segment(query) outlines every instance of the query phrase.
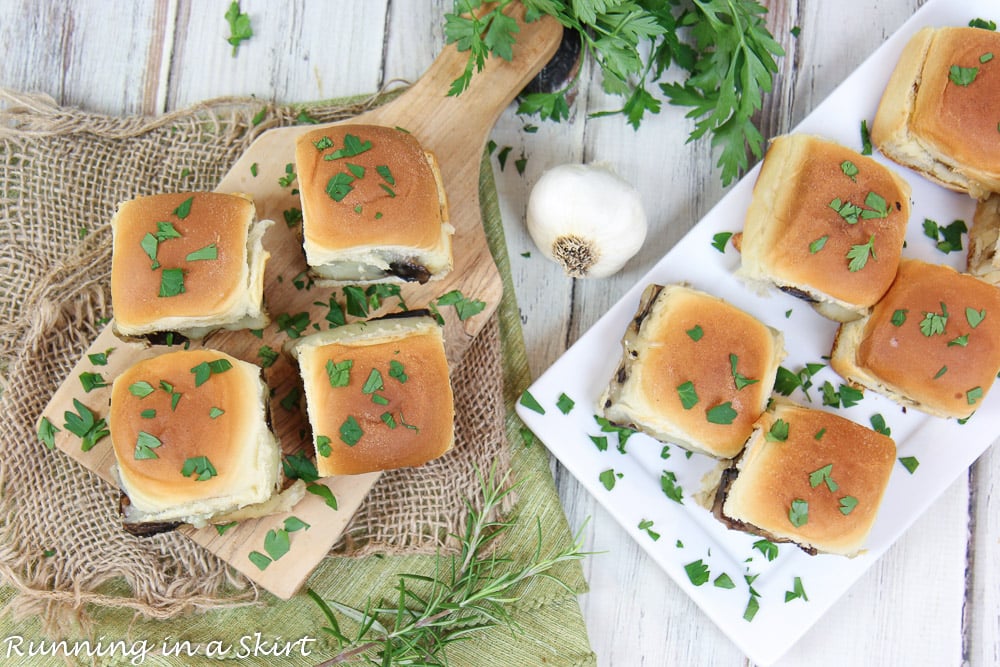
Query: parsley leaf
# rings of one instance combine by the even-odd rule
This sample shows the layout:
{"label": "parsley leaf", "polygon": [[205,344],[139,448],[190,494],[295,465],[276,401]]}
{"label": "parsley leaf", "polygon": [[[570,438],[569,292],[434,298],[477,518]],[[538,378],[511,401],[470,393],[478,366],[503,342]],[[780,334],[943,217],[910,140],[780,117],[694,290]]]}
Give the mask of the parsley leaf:
{"label": "parsley leaf", "polygon": [[839,499],[839,509],[844,516],[849,515],[854,510],[858,503],[858,499],[852,496],[846,496]]}
{"label": "parsley leaf", "polygon": [[576,402],[564,393],[561,393],[557,401],[556,406],[564,415],[569,413],[573,408]]}
{"label": "parsley leaf", "polygon": [[734,410],[730,401],[715,406],[709,409],[706,413],[707,420],[711,423],[725,425],[731,424],[737,415],[736,409]]}
{"label": "parsley leaf", "polygon": [[355,417],[351,415],[344,421],[339,430],[341,440],[350,447],[356,445],[363,435],[363,431]]}
{"label": "parsley leaf", "polygon": [[798,527],[805,525],[808,521],[808,502],[801,499],[794,499],[791,504],[788,514],[789,521],[793,526]]}
{"label": "parsley leaf", "polygon": [[872,234],[867,243],[863,244],[852,245],[850,249],[846,254],[846,257],[849,261],[848,266],[849,272],[855,272],[859,271],[865,267],[868,261],[869,256],[874,259],[877,259],[874,249],[874,234]]}
{"label": "parsley leaf", "polygon": [[898,459],[899,461],[910,474],[913,474],[919,465],[919,462],[917,458],[912,456],[907,457],[902,457]]}
{"label": "parsley leaf", "polygon": [[521,405],[539,414],[545,415],[545,410],[533,395],[527,390],[525,390],[522,395],[519,401]]}
{"label": "parsley leaf", "polygon": [[694,387],[693,382],[689,381],[682,384],[677,387],[677,392],[683,407],[687,410],[695,406],[699,401],[699,397],[698,397]]}
{"label": "parsley leaf", "polygon": [[694,327],[686,331],[686,333],[693,341],[697,342],[703,337],[704,333],[703,328],[699,325],[695,325]]}
{"label": "parsley leaf", "polygon": [[137,460],[152,459],[160,458],[153,450],[161,446],[162,442],[156,437],[144,431],[139,431],[133,457]]}
{"label": "parsley leaf", "polygon": [[240,5],[238,1],[234,0],[231,4],[225,15],[230,31],[230,35],[227,39],[228,43],[233,46],[232,56],[236,57],[237,52],[241,43],[249,39],[253,36],[253,32],[248,14],[240,12]]}
{"label": "parsley leaf", "polygon": [[719,251],[721,253],[725,253],[726,246],[733,234],[732,232],[721,232],[713,235],[712,247]]}
{"label": "parsley leaf", "polygon": [[199,456],[186,459],[181,470],[181,474],[185,477],[190,477],[197,474],[195,481],[207,481],[218,474],[215,468],[210,461],[207,456]]}
{"label": "parsley leaf", "polygon": [[737,355],[730,353],[729,356],[731,371],[737,390],[741,390],[745,387],[759,382],[759,379],[751,379],[744,376],[737,371],[738,358]]}
{"label": "parsley leaf", "polygon": [[950,81],[965,88],[975,81],[979,72],[979,67],[962,67],[958,65],[951,65],[949,72],[949,77]]}
{"label": "parsley leaf", "polygon": [[949,315],[947,308],[944,302],[940,302],[941,308],[941,313],[924,312],[924,318],[919,325],[921,333],[925,336],[929,337],[935,335],[940,335],[944,333]]}
{"label": "parsley leaf", "polygon": [[777,419],[765,435],[766,441],[783,442],[787,441],[789,433],[789,424],[781,419]]}
{"label": "parsley leaf", "polygon": [[326,370],[330,383],[331,387],[344,387],[348,386],[350,379],[350,371],[353,366],[353,360],[346,360],[339,362],[335,362],[331,359],[326,362]]}
{"label": "parsley leaf", "polygon": [[772,561],[778,556],[778,547],[773,543],[765,539],[757,540],[753,545],[753,548],[761,552],[768,561]]}
{"label": "parsley leaf", "polygon": [[832,492],[836,491],[840,486],[832,479],[832,472],[833,464],[830,463],[809,474],[809,482],[811,487],[816,488],[820,483],[825,483],[828,489]]}
{"label": "parsley leaf", "polygon": [[684,567],[686,574],[693,585],[697,586],[701,586],[709,580],[710,576],[708,565],[703,562],[701,558],[699,560],[686,564]]}
{"label": "parsley leaf", "polygon": [[676,474],[671,471],[663,471],[660,481],[663,493],[670,499],[680,504],[683,504],[683,490],[681,486],[677,484]]}

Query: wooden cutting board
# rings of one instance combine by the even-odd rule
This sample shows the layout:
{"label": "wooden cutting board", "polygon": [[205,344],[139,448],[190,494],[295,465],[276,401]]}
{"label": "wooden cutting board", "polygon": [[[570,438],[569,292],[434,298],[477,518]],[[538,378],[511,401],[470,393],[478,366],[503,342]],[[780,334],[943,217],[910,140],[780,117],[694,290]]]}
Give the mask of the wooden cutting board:
{"label": "wooden cutting board", "polygon": [[[468,298],[486,302],[482,312],[461,322],[452,307],[444,307],[446,352],[454,368],[498,305],[503,287],[488,247],[481,219],[478,192],[480,165],[486,140],[500,113],[553,55],[561,39],[562,27],[550,17],[525,24],[521,7],[514,8],[520,27],[511,62],[491,57],[461,96],[447,97],[451,82],[463,72],[468,55],[447,46],[419,81],[394,101],[345,122],[399,126],[411,132],[438,159],[454,227],[455,269],[441,281],[402,285],[402,295],[409,309],[420,308],[445,293],[458,289]],[[331,294],[343,305],[345,296],[341,290],[308,285],[298,228],[285,223],[284,211],[301,207],[296,194],[278,182],[293,163],[296,137],[320,126],[307,125],[270,130],[259,137],[218,184],[219,192],[245,192],[254,196],[259,218],[276,220],[263,241],[271,256],[266,272],[265,302],[273,322],[259,338],[247,331],[216,333],[191,347],[210,347],[259,365],[258,352],[263,344],[279,351],[290,338],[273,323],[280,314],[308,313],[311,323],[324,325]],[[288,513],[244,522],[220,535],[212,525],[201,530],[185,527],[180,530],[273,594],[286,600],[298,590],[340,536],[380,473],[320,479],[334,493],[339,507],[334,511],[318,495],[308,494],[290,513],[311,526],[291,534],[291,551],[261,570],[248,559],[250,551],[264,552],[264,538],[270,530],[281,528]],[[83,391],[80,374],[98,372],[108,384],[133,363],[167,350],[119,340],[107,325],[61,385],[41,415],[62,430],[55,434],[55,446],[113,485],[110,469],[115,460],[109,437],[84,453],[79,438],[65,430],[65,414],[77,399],[101,418],[107,416],[111,387]],[[283,355],[263,373],[272,393],[272,422],[285,454],[301,452],[314,456],[302,398],[292,401],[301,386],[296,365]],[[105,366],[95,366],[87,356],[114,348]],[[389,298],[380,312],[396,310],[396,299]],[[284,398],[289,407],[279,407]]]}

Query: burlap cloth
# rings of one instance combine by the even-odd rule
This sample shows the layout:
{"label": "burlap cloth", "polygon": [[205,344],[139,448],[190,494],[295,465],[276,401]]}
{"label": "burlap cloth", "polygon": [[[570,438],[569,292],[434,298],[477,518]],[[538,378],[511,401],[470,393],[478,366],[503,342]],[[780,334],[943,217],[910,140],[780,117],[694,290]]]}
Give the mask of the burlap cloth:
{"label": "burlap cloth", "polygon": [[[218,100],[157,118],[112,118],[59,107],[46,97],[20,95],[0,89],[0,475],[4,486],[0,507],[0,603],[3,607],[0,662],[4,661],[4,636],[47,636],[145,640],[237,641],[250,631],[274,638],[319,637],[322,620],[317,608],[301,594],[286,604],[258,590],[220,560],[180,534],[135,538],[118,529],[115,490],[61,453],[45,450],[33,430],[41,410],[110,315],[110,218],[117,201],[155,192],[211,189],[258,134],[270,128],[311,119],[323,122],[354,116],[378,98],[305,107],[277,107],[250,100]],[[528,375],[491,169],[485,161],[480,185],[486,231],[505,282],[504,301],[455,373],[457,425],[455,451],[426,467],[385,473],[355,516],[343,538],[307,585],[338,602],[363,606],[369,595],[390,594],[398,573],[433,573],[437,559],[451,547],[444,535],[459,532],[467,515],[465,500],[480,496],[476,470],[509,471],[523,480],[514,514],[522,519],[501,547],[518,558],[531,558],[540,526],[544,550],[559,548],[571,540],[542,450],[521,446],[511,408]],[[578,563],[558,570],[569,591],[547,581],[534,582],[514,613],[521,632],[498,629],[449,650],[451,664],[590,664],[593,660],[574,593],[585,587]],[[143,664],[195,664],[198,658],[149,657]],[[87,659],[86,664],[128,664],[128,658]],[[284,657],[286,664],[312,664],[318,658]],[[273,664],[273,659],[251,655],[242,664]]]}

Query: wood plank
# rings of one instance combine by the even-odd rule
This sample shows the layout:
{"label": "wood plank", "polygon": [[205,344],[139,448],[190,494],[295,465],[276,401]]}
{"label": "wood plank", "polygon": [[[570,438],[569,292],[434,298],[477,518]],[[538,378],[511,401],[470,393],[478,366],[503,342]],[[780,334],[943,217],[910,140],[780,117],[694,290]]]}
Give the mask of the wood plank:
{"label": "wood plank", "polygon": [[[478,175],[482,148],[498,114],[555,50],[562,30],[554,20],[522,25],[521,39],[512,62],[493,59],[463,97],[444,97],[450,81],[464,68],[465,57],[453,48],[444,49],[418,83],[396,100],[359,116],[350,122],[406,127],[438,159],[455,231],[455,269],[440,281],[402,286],[405,299],[410,308],[420,308],[441,294],[456,289],[487,304],[482,313],[463,321],[446,312],[445,345],[451,365],[457,365],[462,355],[499,303],[503,287],[487,246],[478,203]],[[294,558],[272,562],[262,572],[248,560],[248,553],[262,550],[264,536],[283,522],[283,514],[248,522],[220,537],[212,527],[185,532],[275,595],[286,599],[295,593],[336,540],[378,476],[377,474],[325,479],[340,504],[333,518],[321,498],[309,493],[294,509],[294,514],[314,527],[295,537]],[[298,198],[278,183],[288,163],[294,162],[295,139],[318,125],[273,129],[257,139],[217,186],[221,192],[245,192],[254,197],[261,218],[281,220],[281,211],[298,204]],[[263,243],[272,256],[265,275],[265,301],[289,313],[308,312],[313,322],[322,322],[327,310],[328,292],[318,298],[318,290],[300,289],[293,279],[306,270],[298,236],[285,224],[274,225],[268,232]],[[202,344],[254,363],[261,343],[280,350],[287,337],[273,324],[258,339],[247,331],[217,332]],[[310,432],[303,413],[297,410],[273,410],[273,428],[287,454],[311,447],[303,434]],[[87,353],[118,347],[104,377],[109,382],[128,365],[159,351],[117,342],[108,326]],[[56,440],[57,446],[113,484],[109,469],[115,460],[108,446],[82,452],[77,440],[63,431]],[[78,374],[90,364],[85,356],[58,390],[43,414],[54,424],[63,425],[61,417],[80,393]],[[266,370],[265,378],[275,397],[284,397],[300,385],[297,367],[283,358]],[[89,407],[103,417],[110,392],[106,387],[87,394]],[[256,176],[249,166],[257,164]]]}
{"label": "wood plank", "polygon": [[997,567],[997,553],[1000,546],[1000,480],[995,473],[1000,467],[1000,443],[994,442],[993,446],[974,464],[970,478],[973,489],[971,502],[970,549],[969,566],[966,582],[966,605],[964,619],[964,659],[974,667],[1000,664],[1000,571]]}
{"label": "wood plank", "polygon": [[12,0],[0,3],[0,43],[4,44],[4,56],[0,60],[0,84],[20,91],[46,93],[61,104],[82,107],[93,111],[117,114],[153,113],[148,92],[156,88],[159,71],[157,64],[169,1],[125,3],[88,2],[82,3],[37,2],[33,0]]}
{"label": "wood plank", "polygon": [[236,58],[228,41],[229,29],[225,16],[231,0],[181,1],[178,9],[167,105],[171,110],[220,96],[254,96],[267,101],[298,102],[371,93],[377,89],[381,80],[382,44],[387,2],[338,2],[286,3],[243,1],[242,10],[249,14],[254,36],[240,45]]}

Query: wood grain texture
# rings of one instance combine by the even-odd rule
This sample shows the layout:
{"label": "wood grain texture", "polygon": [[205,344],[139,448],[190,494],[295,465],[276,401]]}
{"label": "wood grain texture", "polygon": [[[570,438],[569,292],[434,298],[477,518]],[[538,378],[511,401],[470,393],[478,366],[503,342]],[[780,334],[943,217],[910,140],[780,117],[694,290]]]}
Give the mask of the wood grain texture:
{"label": "wood grain texture", "polygon": [[[257,33],[234,60],[225,41],[224,2],[209,4],[172,0],[149,4],[79,0],[71,5],[49,1],[33,3],[8,0],[0,4],[0,34],[7,49],[0,63],[0,85],[46,91],[62,102],[110,112],[161,111],[205,98],[243,91],[269,99],[296,101],[372,90],[395,77],[416,80],[443,45],[440,15],[451,8],[450,0],[341,0],[330,3],[244,1]],[[636,134],[619,119],[590,119],[588,112],[611,107],[593,73],[585,69],[569,123],[539,123],[520,117],[508,106],[491,136],[499,146],[512,146],[505,169],[493,158],[515,284],[532,372],[538,375],[719,199],[722,194],[708,141],[684,144],[690,125],[681,110],[667,106]],[[880,562],[797,645],[782,664],[839,664],[992,665],[1000,663],[1000,576],[994,563],[1000,544],[998,454],[994,448],[979,460],[969,483],[957,482]],[[569,475],[554,463],[562,499],[573,527],[588,522],[586,547],[602,553],[585,562],[592,591],[581,598],[593,644],[601,665],[701,665],[732,667],[748,664],[738,651]],[[530,187],[545,168],[561,162],[610,161],[622,174],[639,182],[651,224],[647,246],[616,279],[591,284],[567,279],[535,250],[523,227],[524,206]],[[789,54],[781,63],[778,92],[767,99],[759,120],[768,137],[789,130],[922,4],[922,0],[770,0],[769,26]],[[324,39],[323,19],[333,14],[348,27],[333,41],[308,48],[310,59],[303,67],[305,49],[288,45],[295,34],[307,44]],[[334,66],[330,54],[350,53],[350,68]],[[528,159],[523,176],[513,167],[522,150]],[[147,91],[153,87],[163,102],[150,109]],[[195,38],[188,29],[195,19],[204,24]],[[290,15],[305,17],[312,19],[296,28]],[[540,126],[534,135],[523,132],[530,121]],[[797,40],[788,32],[795,25],[802,29]],[[90,30],[68,29],[69,20]],[[158,66],[151,52],[167,58]]]}

